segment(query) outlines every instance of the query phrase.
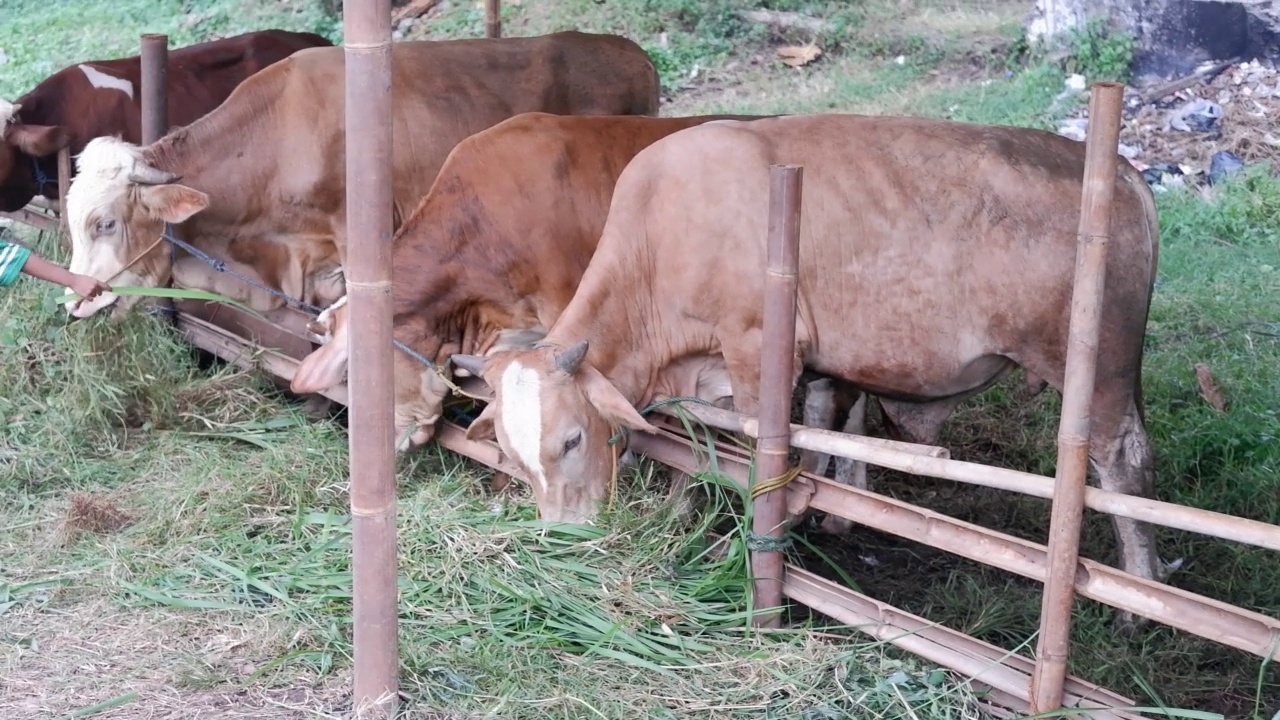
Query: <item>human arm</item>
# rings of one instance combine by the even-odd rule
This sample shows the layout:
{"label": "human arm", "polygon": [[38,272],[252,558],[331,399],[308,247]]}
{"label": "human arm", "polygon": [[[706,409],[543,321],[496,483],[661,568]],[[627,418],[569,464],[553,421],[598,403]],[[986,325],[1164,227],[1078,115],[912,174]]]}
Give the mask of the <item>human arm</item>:
{"label": "human arm", "polygon": [[42,280],[67,287],[85,299],[90,299],[105,291],[111,291],[110,286],[91,277],[74,273],[33,253],[29,249],[22,246],[0,241],[0,286],[11,286],[20,272]]}

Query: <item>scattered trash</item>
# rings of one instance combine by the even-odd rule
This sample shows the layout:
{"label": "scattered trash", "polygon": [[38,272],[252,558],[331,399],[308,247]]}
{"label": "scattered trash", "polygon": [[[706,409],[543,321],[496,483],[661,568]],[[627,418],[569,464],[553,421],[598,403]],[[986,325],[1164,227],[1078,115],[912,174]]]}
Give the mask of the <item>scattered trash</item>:
{"label": "scattered trash", "polygon": [[1087,134],[1088,118],[1071,118],[1064,121],[1057,131],[1059,134],[1077,141],[1085,141]]}
{"label": "scattered trash", "polygon": [[1223,108],[1217,103],[1199,97],[1181,107],[1166,120],[1166,127],[1187,132],[1208,132],[1223,117]]}
{"label": "scattered trash", "polygon": [[1208,176],[1209,185],[1216,185],[1229,176],[1235,174],[1244,169],[1245,163],[1236,155],[1228,151],[1217,151],[1211,158]]}
{"label": "scattered trash", "polygon": [[1066,79],[1065,84],[1067,88],[1077,91],[1084,91],[1086,87],[1086,80],[1084,76],[1079,74],[1073,74]]}
{"label": "scattered trash", "polygon": [[[1179,186],[1201,188],[1217,184],[1248,167],[1269,162],[1272,172],[1280,175],[1280,131],[1275,130],[1275,118],[1280,117],[1280,75],[1271,59],[1229,64],[1217,60],[1206,64],[1211,72],[1154,83],[1140,88],[1125,87],[1119,152],[1136,168],[1157,193]],[[1082,106],[1058,125],[1058,134],[1083,142],[1088,132],[1088,107]],[[1070,94],[1070,77],[1062,94]]]}
{"label": "scattered trash", "polygon": [[894,59],[895,64],[900,65],[904,65],[906,60],[905,55],[899,55]]}

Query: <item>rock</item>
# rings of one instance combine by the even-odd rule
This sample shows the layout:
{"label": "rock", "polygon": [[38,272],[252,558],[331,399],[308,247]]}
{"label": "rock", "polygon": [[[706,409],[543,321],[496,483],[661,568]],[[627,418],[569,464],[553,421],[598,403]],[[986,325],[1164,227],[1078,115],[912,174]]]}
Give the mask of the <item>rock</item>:
{"label": "rock", "polygon": [[1118,144],[1118,153],[1123,157],[1129,160],[1134,160],[1140,155],[1140,148],[1122,143]]}
{"label": "rock", "polygon": [[1067,88],[1077,91],[1083,91],[1086,86],[1086,81],[1084,76],[1079,74],[1074,74],[1066,79],[1065,84]]}
{"label": "rock", "polygon": [[1233,153],[1226,151],[1219,151],[1212,156],[1208,174],[1208,181],[1210,185],[1215,185],[1230,176],[1236,174],[1245,168],[1244,162]]}

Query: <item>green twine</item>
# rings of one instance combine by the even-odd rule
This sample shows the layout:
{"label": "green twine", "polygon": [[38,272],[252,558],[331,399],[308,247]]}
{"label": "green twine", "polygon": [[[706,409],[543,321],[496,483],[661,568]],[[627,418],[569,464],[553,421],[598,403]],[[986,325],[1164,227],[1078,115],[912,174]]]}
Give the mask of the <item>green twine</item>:
{"label": "green twine", "polygon": [[746,545],[749,550],[755,552],[784,552],[791,549],[794,543],[789,535],[777,536],[761,535],[747,529],[746,534]]}

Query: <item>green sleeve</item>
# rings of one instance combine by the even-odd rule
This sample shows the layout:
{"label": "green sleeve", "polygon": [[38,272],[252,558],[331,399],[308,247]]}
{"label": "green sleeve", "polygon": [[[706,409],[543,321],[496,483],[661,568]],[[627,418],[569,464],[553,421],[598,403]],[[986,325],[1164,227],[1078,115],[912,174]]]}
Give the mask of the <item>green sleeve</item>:
{"label": "green sleeve", "polygon": [[30,255],[30,250],[25,247],[0,240],[0,287],[8,287],[13,285],[19,277],[26,262]]}

